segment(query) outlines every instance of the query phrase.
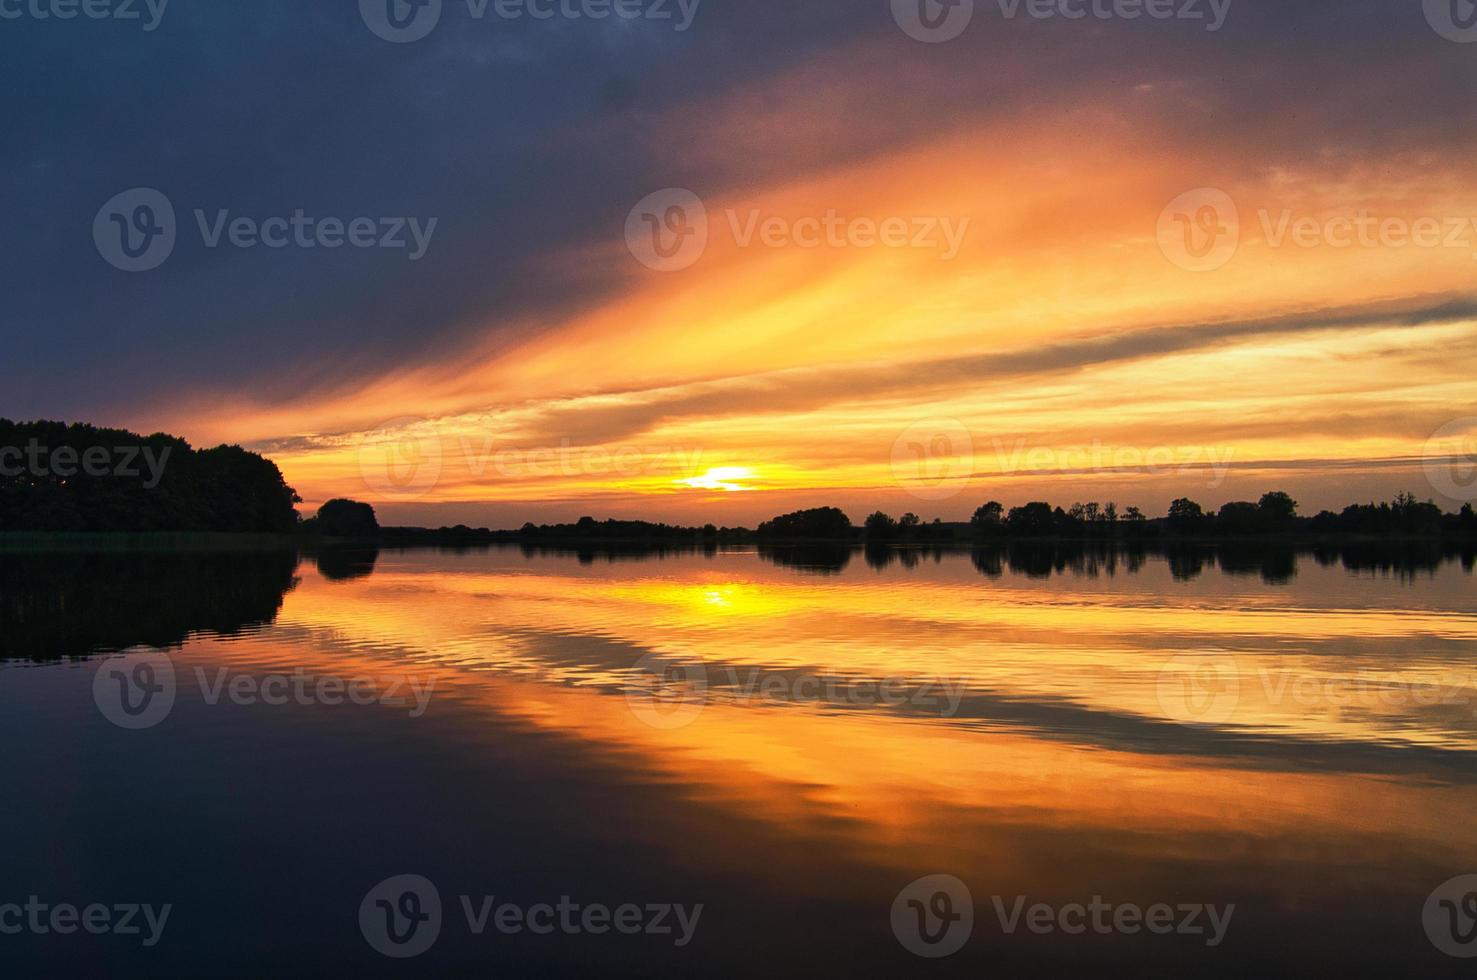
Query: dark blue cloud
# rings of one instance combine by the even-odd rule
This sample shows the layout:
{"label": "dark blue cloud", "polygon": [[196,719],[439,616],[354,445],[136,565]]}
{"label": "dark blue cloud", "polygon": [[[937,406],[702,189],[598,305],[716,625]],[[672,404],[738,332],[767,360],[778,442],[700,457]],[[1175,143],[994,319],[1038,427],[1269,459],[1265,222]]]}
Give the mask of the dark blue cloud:
{"label": "dark blue cloud", "polygon": [[[686,33],[659,22],[471,19],[464,0],[447,0],[437,30],[416,44],[389,44],[368,31],[353,0],[307,4],[297,0],[171,0],[157,31],[126,22],[0,20],[0,82],[6,94],[0,132],[1,314],[8,356],[0,365],[4,414],[119,420],[165,393],[238,387],[270,401],[343,385],[416,360],[450,356],[471,337],[496,340],[499,323],[546,323],[619,287],[622,272],[601,266],[553,273],[530,258],[569,246],[614,239],[631,204],[656,187],[684,183],[716,188],[772,180],[788,167],[868,154],[970,117],[1037,107],[1047,114],[1066,93],[1168,77],[1226,79],[1204,116],[1177,119],[1183,139],[1226,137],[1373,154],[1470,138],[1477,49],[1440,40],[1407,5],[1381,2],[1236,0],[1225,28],[1214,35],[1191,23],[1003,22],[989,0],[969,35],[948,46],[921,45],[900,34],[883,0],[705,0]],[[702,132],[704,106],[747,84],[817,64],[847,45],[860,53],[847,64],[873,85],[881,79],[912,112],[892,112],[844,146],[785,132],[786,153],[774,153],[773,133],[699,171],[682,145],[664,146],[661,121],[688,105],[696,118],[674,140]],[[395,251],[203,248],[193,209],[247,216],[437,217],[436,237],[421,262]],[[92,220],[103,201],[136,185],[165,191],[178,211],[180,242],[167,264],[133,276],[107,266],[91,243]],[[1384,98],[1350,100],[1379,71],[1391,72]],[[958,69],[942,90],[932,68],[943,58]],[[1091,166],[1089,133],[1081,166]],[[803,105],[807,91],[784,93]]]}

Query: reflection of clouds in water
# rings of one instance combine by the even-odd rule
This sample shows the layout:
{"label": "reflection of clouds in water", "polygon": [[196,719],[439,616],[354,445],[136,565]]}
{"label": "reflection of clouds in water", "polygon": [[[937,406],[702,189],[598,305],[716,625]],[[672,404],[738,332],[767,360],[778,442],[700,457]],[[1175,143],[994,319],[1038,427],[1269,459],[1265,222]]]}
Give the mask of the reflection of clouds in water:
{"label": "reflection of clouds in water", "polygon": [[[1161,757],[1214,757],[1220,764],[1280,771],[1421,772],[1434,780],[1465,779],[1477,738],[1469,704],[1477,699],[1467,657],[1477,626],[1459,568],[1437,571],[1442,588],[1414,593],[1394,581],[1352,577],[1338,565],[1312,564],[1302,578],[1283,586],[1230,574],[1177,585],[1159,558],[1138,577],[981,581],[968,554],[953,553],[915,572],[898,569],[882,580],[863,566],[822,578],[740,554],[591,569],[567,559],[489,553],[456,557],[407,555],[386,564],[355,592],[314,588],[296,596],[284,623],[341,646],[393,651],[404,660],[616,695],[650,690],[654,679],[641,673],[643,657],[702,667],[701,697],[711,704],[752,711],[871,715],[977,732],[1014,732],[1068,744]],[[1161,670],[1177,652],[1229,645],[1245,673],[1236,710],[1220,724],[1191,726],[1166,715],[1154,689]]]}

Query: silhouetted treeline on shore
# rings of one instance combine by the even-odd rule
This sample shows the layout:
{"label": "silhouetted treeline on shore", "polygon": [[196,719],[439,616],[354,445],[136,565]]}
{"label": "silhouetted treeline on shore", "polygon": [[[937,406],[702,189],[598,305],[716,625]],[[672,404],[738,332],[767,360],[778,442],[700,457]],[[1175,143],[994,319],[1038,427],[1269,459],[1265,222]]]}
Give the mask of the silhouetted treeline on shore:
{"label": "silhouetted treeline on shore", "polygon": [[56,422],[17,423],[0,418],[0,532],[180,532],[293,533],[298,526],[297,497],[274,462],[234,445],[196,451],[182,439],[163,434],[144,436],[122,430]]}
{"label": "silhouetted treeline on shore", "polygon": [[1116,504],[1078,503],[1066,509],[1040,501],[1009,509],[994,501],[979,506],[969,524],[927,522],[911,512],[896,519],[882,511],[871,514],[858,529],[836,508],[823,508],[786,515],[760,525],[756,536],[762,541],[780,539],[918,543],[980,541],[1016,539],[1119,540],[1290,538],[1338,535],[1469,538],[1477,535],[1477,517],[1468,503],[1456,514],[1445,513],[1433,502],[1422,502],[1410,494],[1399,494],[1393,502],[1349,506],[1339,513],[1324,511],[1313,517],[1298,516],[1298,502],[1285,492],[1270,492],[1256,502],[1232,502],[1211,513],[1189,498],[1176,499],[1165,516],[1151,519],[1134,506],[1120,512]]}
{"label": "silhouetted treeline on shore", "polygon": [[0,532],[205,532],[293,534],[400,546],[479,547],[503,542],[553,548],[588,545],[687,547],[758,542],[768,545],[782,543],[957,544],[1029,539],[1090,540],[1172,540],[1309,539],[1336,536],[1472,539],[1477,536],[1477,518],[1470,503],[1454,515],[1405,493],[1386,503],[1358,504],[1304,518],[1291,495],[1276,490],[1252,501],[1229,502],[1212,513],[1188,497],[1174,500],[1165,516],[1151,518],[1133,505],[1120,511],[1116,503],[1078,503],[1066,508],[1036,501],[1008,509],[994,500],[978,507],[969,523],[928,522],[911,512],[896,518],[879,510],[857,527],[841,509],[826,506],[778,516],[753,529],[714,526],[684,527],[657,522],[584,519],[566,525],[523,525],[517,532],[459,526],[436,529],[380,526],[372,506],[347,499],[329,500],[315,517],[302,521],[294,506],[301,500],[272,461],[234,445],[196,451],[182,439],[160,433],[145,437],[124,430],[51,422],[16,423],[0,418]]}
{"label": "silhouetted treeline on shore", "polygon": [[508,542],[555,551],[581,548],[688,549],[722,545],[757,543],[785,560],[789,545],[969,545],[1013,540],[1154,541],[1189,540],[1304,540],[1333,536],[1470,539],[1477,536],[1477,518],[1468,504],[1457,514],[1446,514],[1436,505],[1403,493],[1390,503],[1349,506],[1337,514],[1326,511],[1308,519],[1297,515],[1298,503],[1285,493],[1272,492],[1255,502],[1230,502],[1211,514],[1189,499],[1176,500],[1165,517],[1150,518],[1133,506],[1120,513],[1115,504],[1075,504],[1066,510],[1040,501],[1009,509],[995,501],[979,507],[969,523],[926,522],[912,512],[898,518],[876,511],[857,527],[841,509],[828,507],[799,511],[764,522],[756,530],[717,526],[689,527],[640,521],[582,519],[570,525],[526,525],[514,532],[459,526],[436,529],[377,526],[372,507],[347,501],[331,501],[323,510],[336,509],[333,521],[320,516],[303,524],[325,535],[372,538],[388,546],[482,547]]}

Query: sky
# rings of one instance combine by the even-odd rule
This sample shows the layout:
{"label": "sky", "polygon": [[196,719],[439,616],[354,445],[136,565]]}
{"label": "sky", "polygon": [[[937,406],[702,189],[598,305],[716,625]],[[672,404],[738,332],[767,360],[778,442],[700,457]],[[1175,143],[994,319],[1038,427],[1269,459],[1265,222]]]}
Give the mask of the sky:
{"label": "sky", "polygon": [[1477,497],[1467,459],[1477,448],[1477,9],[1465,0],[834,0],[430,0],[93,2],[93,16],[58,17],[52,0],[0,0],[0,79],[9,94],[0,128],[0,324],[0,417],[81,421],[251,447],[275,459],[310,511],[333,496],[371,501],[385,523],[513,526],[594,516],[739,525],[810,505],[964,520],[982,502],[1109,500],[1157,514],[1179,495],[1213,506],[1287,488],[1308,512],[1410,491],[1452,506]]}

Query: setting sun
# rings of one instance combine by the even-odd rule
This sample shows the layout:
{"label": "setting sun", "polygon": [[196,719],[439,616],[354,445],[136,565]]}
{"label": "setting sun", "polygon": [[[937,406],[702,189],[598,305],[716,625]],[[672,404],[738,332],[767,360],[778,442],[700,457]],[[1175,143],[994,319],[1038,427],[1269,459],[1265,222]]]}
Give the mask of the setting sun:
{"label": "setting sun", "polygon": [[741,481],[748,481],[753,479],[755,475],[751,469],[743,467],[721,467],[711,469],[701,476],[678,481],[681,485],[694,489],[729,492],[753,491],[754,487],[745,485]]}

